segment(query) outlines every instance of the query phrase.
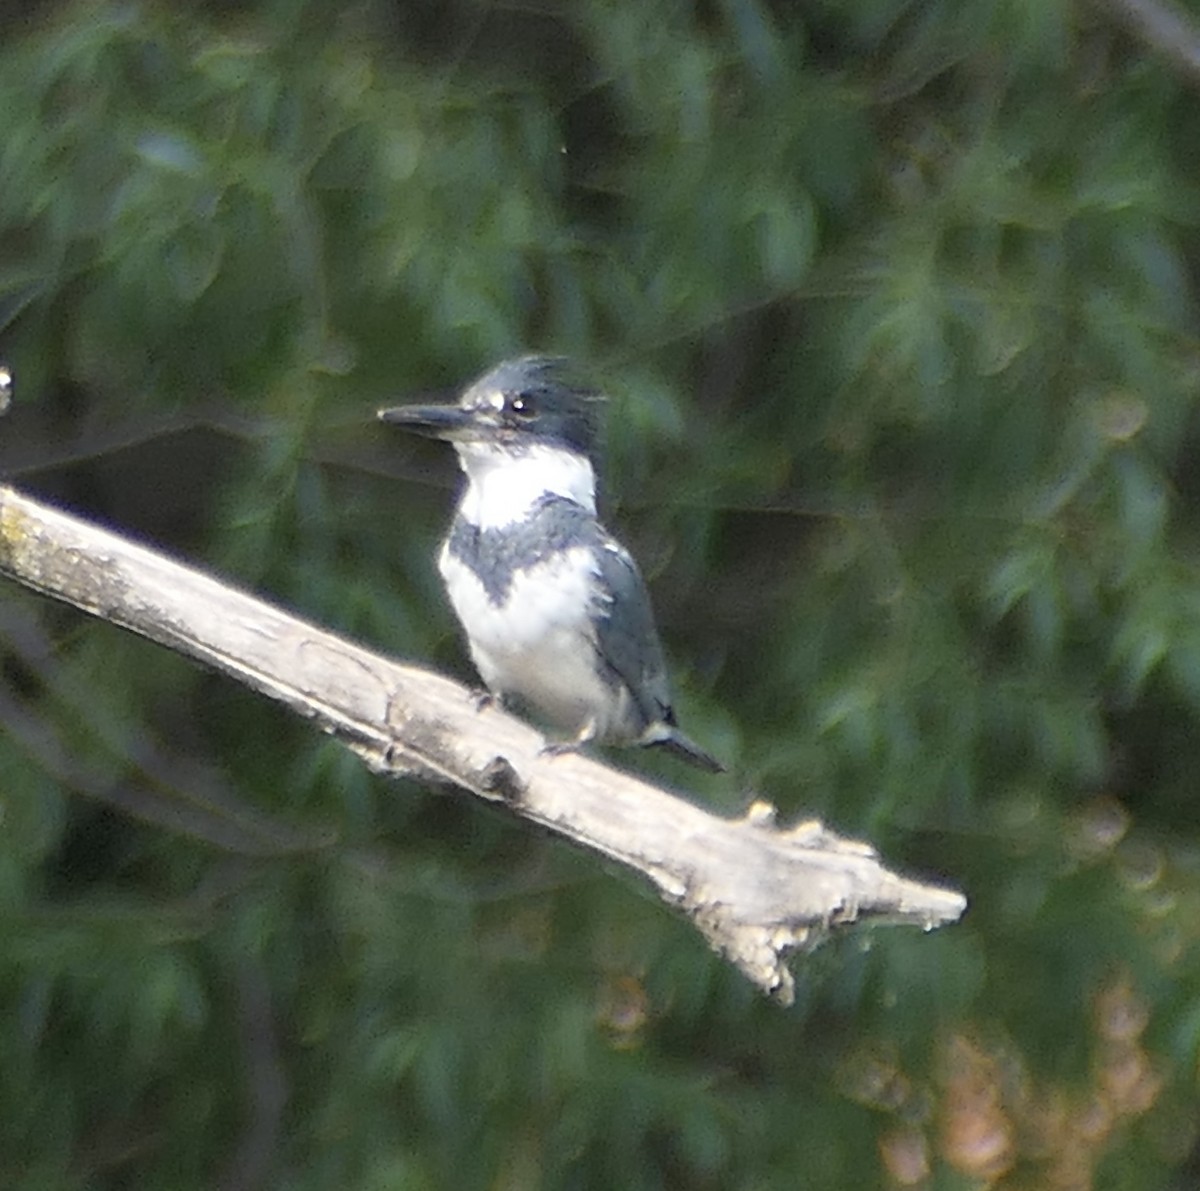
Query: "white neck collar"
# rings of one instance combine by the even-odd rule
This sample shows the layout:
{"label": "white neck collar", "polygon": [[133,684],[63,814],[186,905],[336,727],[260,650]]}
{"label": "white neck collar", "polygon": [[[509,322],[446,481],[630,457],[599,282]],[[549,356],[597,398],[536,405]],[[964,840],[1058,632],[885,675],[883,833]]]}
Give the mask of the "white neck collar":
{"label": "white neck collar", "polygon": [[534,443],[518,453],[492,444],[463,442],[454,444],[468,481],[458,511],[467,521],[481,529],[499,529],[524,520],[533,505],[547,493],[564,497],[580,505],[594,515],[596,510],[595,479],[591,463],[585,456],[558,446]]}

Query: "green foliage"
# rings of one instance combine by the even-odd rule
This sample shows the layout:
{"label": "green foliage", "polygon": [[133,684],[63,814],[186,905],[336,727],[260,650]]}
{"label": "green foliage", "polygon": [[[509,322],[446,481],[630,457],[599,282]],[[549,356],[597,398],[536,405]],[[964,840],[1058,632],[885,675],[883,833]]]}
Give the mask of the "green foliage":
{"label": "green foliage", "polygon": [[[175,548],[346,632],[470,677],[432,571],[432,543],[448,512],[449,460],[371,425],[376,406],[465,380],[498,358],[534,347],[579,355],[610,386],[609,505],[650,577],[688,730],[734,764],[735,777],[692,787],[718,807],[740,808],[749,791],[872,840],[890,861],[966,889],[972,914],[934,938],[879,931],[797,960],[799,1004],[787,1013],[761,1002],[681,921],[604,866],[442,793],[384,786],[304,725],[177,658],[14,591],[0,621],[8,647],[0,772],[0,1185],[28,1187],[884,1187],[925,1163],[924,1186],[1183,1187],[1194,1159],[1200,990],[1197,764],[1200,669],[1196,482],[1196,110],[1189,84],[1096,12],[1060,1],[589,3],[532,10],[480,4],[330,6],[279,0],[255,5],[42,4],[35,21],[9,22],[0,52],[0,348],[19,378],[13,449],[29,484]],[[676,783],[692,775],[636,758]]]}

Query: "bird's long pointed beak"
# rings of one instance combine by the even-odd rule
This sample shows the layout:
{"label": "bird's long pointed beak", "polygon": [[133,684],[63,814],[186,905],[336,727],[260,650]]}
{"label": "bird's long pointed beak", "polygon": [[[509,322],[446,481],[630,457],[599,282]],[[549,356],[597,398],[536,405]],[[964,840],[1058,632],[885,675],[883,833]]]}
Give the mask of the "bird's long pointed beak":
{"label": "bird's long pointed beak", "polygon": [[425,436],[442,439],[454,439],[470,429],[475,423],[474,413],[457,406],[431,406],[411,405],[378,410],[378,420],[397,425],[411,432]]}

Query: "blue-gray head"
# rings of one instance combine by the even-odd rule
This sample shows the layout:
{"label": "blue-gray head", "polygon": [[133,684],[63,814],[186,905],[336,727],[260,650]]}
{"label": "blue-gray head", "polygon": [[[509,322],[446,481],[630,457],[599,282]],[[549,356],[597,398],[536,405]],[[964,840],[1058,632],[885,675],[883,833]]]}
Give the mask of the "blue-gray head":
{"label": "blue-gray head", "polygon": [[512,359],[497,365],[466,388],[456,406],[405,406],[380,410],[379,419],[401,426],[413,432],[459,444],[483,444],[519,452],[533,445],[557,446],[589,459],[597,449],[600,417],[604,398],[600,391],[579,382],[565,358],[533,355]]}

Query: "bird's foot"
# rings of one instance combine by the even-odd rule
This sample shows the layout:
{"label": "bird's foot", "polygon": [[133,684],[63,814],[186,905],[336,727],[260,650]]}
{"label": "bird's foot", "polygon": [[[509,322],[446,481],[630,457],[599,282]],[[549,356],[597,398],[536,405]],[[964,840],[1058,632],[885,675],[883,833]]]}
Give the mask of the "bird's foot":
{"label": "bird's foot", "polygon": [[503,697],[485,688],[473,688],[471,693],[475,708],[477,712],[490,708],[495,708],[503,711]]}
{"label": "bird's foot", "polygon": [[585,745],[595,739],[596,733],[594,724],[588,721],[574,738],[564,741],[545,742],[539,750],[539,755],[548,756],[559,756],[580,753]]}
{"label": "bird's foot", "polygon": [[579,753],[582,747],[580,743],[573,740],[557,742],[549,742],[545,744],[538,750],[539,756],[554,757]]}

